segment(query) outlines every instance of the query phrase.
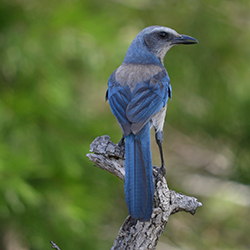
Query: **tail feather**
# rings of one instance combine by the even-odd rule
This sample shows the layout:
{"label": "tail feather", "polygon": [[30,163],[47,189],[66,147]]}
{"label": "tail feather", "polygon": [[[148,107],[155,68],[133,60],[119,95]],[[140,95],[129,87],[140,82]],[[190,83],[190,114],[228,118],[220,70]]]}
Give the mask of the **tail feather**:
{"label": "tail feather", "polygon": [[142,221],[148,221],[151,216],[153,208],[153,198],[154,192],[153,173],[151,155],[150,132],[149,122],[137,135],[131,134],[125,137],[125,194],[126,202],[128,207],[129,213],[133,218],[138,219]]}

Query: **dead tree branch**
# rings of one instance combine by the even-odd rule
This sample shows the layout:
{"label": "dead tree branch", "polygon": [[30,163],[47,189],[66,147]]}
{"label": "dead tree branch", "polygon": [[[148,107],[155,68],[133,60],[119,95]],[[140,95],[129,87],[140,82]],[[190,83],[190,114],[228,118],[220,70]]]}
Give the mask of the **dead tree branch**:
{"label": "dead tree branch", "polygon": [[[113,245],[112,250],[125,249],[135,250],[136,249],[144,250],[155,249],[159,239],[164,230],[170,215],[180,211],[184,211],[193,214],[195,213],[197,208],[203,205],[196,198],[187,196],[169,189],[165,178],[157,172],[158,167],[154,167],[155,194],[154,197],[154,208],[153,213],[149,222],[142,222],[134,220],[131,216],[128,216],[123,224]],[[118,177],[124,181],[125,177],[124,160],[124,146],[120,146],[111,141],[109,136],[97,137],[90,145],[90,151],[94,153],[87,154],[88,158],[98,167],[111,173]]]}

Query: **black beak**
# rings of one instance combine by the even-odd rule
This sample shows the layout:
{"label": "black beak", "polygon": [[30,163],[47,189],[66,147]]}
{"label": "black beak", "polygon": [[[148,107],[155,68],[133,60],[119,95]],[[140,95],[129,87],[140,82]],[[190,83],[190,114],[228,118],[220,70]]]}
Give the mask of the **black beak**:
{"label": "black beak", "polygon": [[190,36],[184,35],[180,35],[180,36],[173,38],[172,43],[173,45],[184,44],[194,44],[199,43],[197,42],[199,41],[194,38]]}

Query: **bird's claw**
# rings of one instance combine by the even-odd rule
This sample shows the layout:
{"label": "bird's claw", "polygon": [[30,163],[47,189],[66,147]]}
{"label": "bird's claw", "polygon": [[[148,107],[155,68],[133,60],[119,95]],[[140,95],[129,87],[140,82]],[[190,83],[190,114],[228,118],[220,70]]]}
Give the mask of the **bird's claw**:
{"label": "bird's claw", "polygon": [[125,145],[125,140],[123,136],[118,143],[119,148],[120,147]]}
{"label": "bird's claw", "polygon": [[158,173],[164,177],[166,176],[166,169],[165,164],[161,164],[163,165],[160,167],[158,167]]}

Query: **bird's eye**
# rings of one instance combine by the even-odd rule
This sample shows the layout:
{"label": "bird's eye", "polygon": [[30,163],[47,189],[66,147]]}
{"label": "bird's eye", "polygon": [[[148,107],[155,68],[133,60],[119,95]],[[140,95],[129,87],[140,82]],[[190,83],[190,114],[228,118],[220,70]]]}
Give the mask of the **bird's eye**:
{"label": "bird's eye", "polygon": [[159,32],[159,37],[162,39],[168,39],[169,37],[169,33],[165,32]]}

